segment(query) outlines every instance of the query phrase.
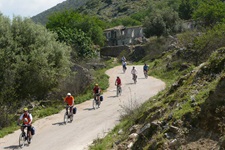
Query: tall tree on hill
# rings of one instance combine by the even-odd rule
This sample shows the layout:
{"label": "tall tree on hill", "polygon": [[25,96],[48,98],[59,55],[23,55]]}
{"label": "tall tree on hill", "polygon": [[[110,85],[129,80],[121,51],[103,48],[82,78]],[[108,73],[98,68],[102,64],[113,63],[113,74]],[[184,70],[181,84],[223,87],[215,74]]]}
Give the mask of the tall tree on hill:
{"label": "tall tree on hill", "polygon": [[[177,12],[170,8],[166,3],[162,2],[156,2],[155,5],[153,5],[151,6],[149,14],[145,19],[143,24],[144,28],[144,32],[146,37],[155,36],[159,37],[163,35],[168,35],[173,34],[179,31],[180,29],[180,25],[179,23],[180,19]],[[163,8],[163,9],[160,8],[164,7]]]}
{"label": "tall tree on hill", "polygon": [[58,35],[58,39],[61,41],[65,42],[73,48],[73,53],[79,54],[77,56],[85,58],[88,57],[93,57],[96,52],[96,49],[94,49],[95,45],[103,46],[105,38],[103,34],[104,23],[98,19],[97,18],[79,14],[73,11],[63,11],[65,12],[60,12],[53,15],[49,17],[49,21],[47,22],[46,27],[50,30],[57,33]]}

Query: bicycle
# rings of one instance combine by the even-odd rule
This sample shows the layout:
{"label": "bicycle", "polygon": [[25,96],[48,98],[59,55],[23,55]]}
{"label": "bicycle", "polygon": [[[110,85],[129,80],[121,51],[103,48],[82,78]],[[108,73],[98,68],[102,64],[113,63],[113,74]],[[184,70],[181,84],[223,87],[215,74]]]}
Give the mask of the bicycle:
{"label": "bicycle", "polygon": [[[28,125],[18,125],[24,128],[19,136],[19,147],[22,148],[25,146],[26,140],[29,147],[29,145],[31,140],[28,135]],[[24,131],[27,126],[27,132]]]}
{"label": "bicycle", "polygon": [[127,68],[126,66],[123,66],[123,73],[125,73]]}
{"label": "bicycle", "polygon": [[144,75],[147,80],[148,76],[148,75],[146,70],[144,70]]}
{"label": "bicycle", "polygon": [[122,89],[120,85],[116,85],[117,87],[117,98],[120,94],[121,97]]}
{"label": "bicycle", "polygon": [[[69,122],[69,119],[71,123],[73,121],[73,111],[72,111],[73,110],[73,106],[66,106],[66,111],[64,115],[64,122],[66,125]],[[70,109],[68,110],[68,109]],[[70,111],[69,111],[70,110]]]}
{"label": "bicycle", "polygon": [[138,83],[137,82],[137,76],[138,75],[134,74],[133,75],[134,84]]}
{"label": "bicycle", "polygon": [[[93,101],[93,109],[101,108],[100,107],[101,101],[100,100],[100,96],[96,96]],[[97,99],[96,100],[96,98],[97,98]]]}

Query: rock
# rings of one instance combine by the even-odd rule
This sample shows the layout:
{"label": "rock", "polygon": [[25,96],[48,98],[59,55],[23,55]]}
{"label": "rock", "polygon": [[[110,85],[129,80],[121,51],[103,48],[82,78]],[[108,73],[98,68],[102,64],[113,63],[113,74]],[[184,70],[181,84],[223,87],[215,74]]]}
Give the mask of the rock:
{"label": "rock", "polygon": [[130,149],[130,147],[131,149],[134,143],[132,142],[130,142],[127,147],[128,148]]}
{"label": "rock", "polygon": [[169,144],[170,149],[171,148],[174,147],[176,147],[180,144],[179,143],[177,139],[173,139]]}
{"label": "rock", "polygon": [[123,134],[123,130],[121,128],[118,132],[119,135]]}
{"label": "rock", "polygon": [[170,127],[170,131],[173,133],[179,133],[179,128],[175,126],[171,125]]}
{"label": "rock", "polygon": [[140,125],[135,125],[133,126],[129,129],[130,133],[137,133],[138,131],[139,129],[140,131]]}
{"label": "rock", "polygon": [[154,128],[156,128],[160,126],[161,122],[159,121],[153,121],[152,123],[151,121],[151,126]]}
{"label": "rock", "polygon": [[190,99],[191,97],[191,101],[192,103],[196,101],[195,99],[195,95],[191,95]]}
{"label": "rock", "polygon": [[164,136],[165,138],[170,139],[170,137],[168,133],[165,133]]}
{"label": "rock", "polygon": [[139,134],[143,133],[146,129],[150,128],[151,124],[150,126],[150,123],[147,124],[142,128],[140,130],[138,134]]}
{"label": "rock", "polygon": [[129,135],[129,139],[135,141],[137,139],[138,135],[137,133],[133,133]]}
{"label": "rock", "polygon": [[117,145],[120,144],[121,141],[119,140],[113,143]]}

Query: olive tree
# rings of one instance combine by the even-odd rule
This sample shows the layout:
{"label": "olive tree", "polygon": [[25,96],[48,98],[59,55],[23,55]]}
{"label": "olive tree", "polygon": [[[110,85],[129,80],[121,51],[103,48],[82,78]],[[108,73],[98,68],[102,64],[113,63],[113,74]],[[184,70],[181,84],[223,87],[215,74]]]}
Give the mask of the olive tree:
{"label": "olive tree", "polygon": [[31,99],[42,99],[46,98],[47,94],[57,87],[60,80],[61,79],[69,74],[70,70],[69,68],[70,64],[70,53],[71,49],[64,44],[60,43],[56,41],[57,35],[50,32],[43,26],[35,24],[29,19],[23,19],[20,17],[14,17],[12,21],[5,17],[1,16],[0,19],[0,79],[1,85],[0,89],[1,93],[0,98],[2,101],[5,99],[9,100],[11,98],[13,102],[17,100]]}

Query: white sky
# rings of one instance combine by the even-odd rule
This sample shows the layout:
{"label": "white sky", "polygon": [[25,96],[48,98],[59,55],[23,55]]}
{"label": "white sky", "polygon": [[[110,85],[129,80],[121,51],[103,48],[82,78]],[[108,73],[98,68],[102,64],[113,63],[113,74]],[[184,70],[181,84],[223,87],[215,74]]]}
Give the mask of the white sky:
{"label": "white sky", "polygon": [[57,4],[62,2],[66,0],[0,0],[0,11],[4,16],[8,16],[8,17],[12,18],[13,16],[32,17],[48,9],[57,5]]}

